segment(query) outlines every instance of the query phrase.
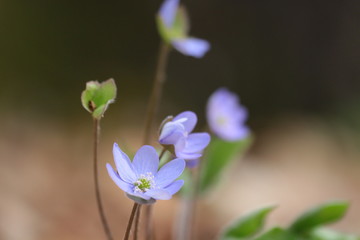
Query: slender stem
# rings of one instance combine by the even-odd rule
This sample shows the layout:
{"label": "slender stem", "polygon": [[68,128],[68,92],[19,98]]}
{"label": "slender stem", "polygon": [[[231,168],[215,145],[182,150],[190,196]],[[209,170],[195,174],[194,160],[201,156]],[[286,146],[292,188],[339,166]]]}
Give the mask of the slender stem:
{"label": "slender stem", "polygon": [[99,187],[98,174],[98,166],[97,168],[98,162],[98,150],[100,130],[100,120],[94,118],[94,137],[93,156],[94,158],[93,165],[95,189],[95,193],[96,197],[97,205],[104,231],[106,235],[108,240],[113,240],[113,239],[109,226],[107,222],[102,204]]}
{"label": "slender stem", "polygon": [[[147,223],[146,226],[146,239],[148,240],[155,239],[155,231],[153,231],[153,225],[150,224],[152,216],[153,208],[152,204],[145,207],[145,223]],[[159,157],[160,162],[165,154],[166,150],[167,149],[163,148],[159,156]]]}
{"label": "slender stem", "polygon": [[142,206],[141,204],[138,208],[135,218],[135,221],[134,238],[132,239],[137,240],[138,238],[138,236],[139,222],[141,210],[141,206]]}
{"label": "slender stem", "polygon": [[166,42],[162,42],[160,47],[157,65],[153,86],[149,102],[146,116],[145,125],[144,144],[150,144],[150,137],[152,129],[156,114],[157,113],[161,97],[163,85],[165,81],[165,71],[167,63],[170,47]]}
{"label": "slender stem", "polygon": [[[160,48],[159,53],[155,75],[154,79],[153,86],[148,105],[146,117],[145,124],[144,144],[150,144],[150,136],[152,131],[153,125],[160,102],[161,97],[162,93],[162,89],[166,78],[165,77],[166,73],[165,72],[167,64],[168,57],[170,50],[170,46],[166,43],[162,41]],[[145,235],[147,240],[153,239],[153,225],[150,223],[152,218],[152,205],[150,205],[145,207],[145,221],[146,233]]]}
{"label": "slender stem", "polygon": [[148,240],[152,240],[153,226],[151,222],[152,215],[152,211],[153,209],[152,205],[149,205],[145,206],[145,213],[144,211],[145,217],[144,215],[145,219],[144,219],[145,221],[145,239]]}
{"label": "slender stem", "polygon": [[124,238],[124,240],[128,240],[129,238],[132,225],[136,212],[139,206],[139,204],[135,202],[134,203],[130,217],[128,223],[126,231]]}
{"label": "slender stem", "polygon": [[193,238],[195,234],[193,232],[194,227],[196,210],[197,204],[197,194],[199,182],[199,169],[191,169],[191,176],[190,180],[193,186],[191,190],[188,195],[183,197],[181,204],[178,221],[177,228],[176,236],[176,240],[186,240],[197,239]]}
{"label": "slender stem", "polygon": [[[176,240],[185,240],[198,239],[196,229],[196,212],[198,205],[198,199],[200,188],[200,180],[204,165],[204,159],[199,159],[198,166],[190,171],[190,177],[189,181],[191,181],[192,187],[190,192],[185,196],[182,199],[181,207],[178,220],[178,226],[176,234]],[[205,127],[203,127],[203,131],[206,132],[208,131],[208,126],[205,125]]]}

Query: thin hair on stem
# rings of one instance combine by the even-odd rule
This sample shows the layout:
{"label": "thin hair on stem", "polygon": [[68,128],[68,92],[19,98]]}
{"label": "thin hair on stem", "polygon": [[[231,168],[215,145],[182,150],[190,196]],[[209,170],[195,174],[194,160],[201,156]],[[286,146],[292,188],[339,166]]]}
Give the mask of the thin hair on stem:
{"label": "thin hair on stem", "polygon": [[99,143],[100,127],[100,120],[95,118],[94,119],[94,136],[93,157],[93,172],[94,176],[95,192],[98,211],[100,216],[103,228],[108,240],[113,240],[112,234],[108,225],[104,211],[101,199],[99,183],[98,176],[98,147]]}
{"label": "thin hair on stem", "polygon": [[124,240],[128,240],[130,236],[131,229],[134,218],[138,209],[140,205],[141,204],[139,204],[135,202],[134,203],[132,210],[127,226],[126,232],[124,238]]}

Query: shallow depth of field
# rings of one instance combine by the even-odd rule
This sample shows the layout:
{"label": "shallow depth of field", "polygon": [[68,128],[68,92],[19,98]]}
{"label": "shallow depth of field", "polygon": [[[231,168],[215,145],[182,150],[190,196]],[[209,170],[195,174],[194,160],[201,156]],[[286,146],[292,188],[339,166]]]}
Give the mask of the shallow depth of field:
{"label": "shallow depth of field", "polygon": [[[277,209],[272,212],[266,226],[286,225],[307,208],[331,200],[346,200],[351,203],[346,216],[332,227],[344,232],[360,235],[360,93],[359,46],[360,2],[352,0],[338,2],[324,1],[270,1],[262,2],[242,0],[202,0],[198,1],[184,1],[191,19],[191,33],[211,42],[211,49],[202,60],[186,57],[175,51],[170,54],[160,110],[157,116],[156,125],[165,117],[188,109],[196,112],[199,119],[197,131],[203,130],[207,98],[218,88],[225,86],[240,96],[241,103],[247,107],[249,114],[248,125],[253,133],[253,143],[246,153],[233,161],[213,191],[199,201],[196,218],[196,235],[198,240],[214,239],[224,224],[245,213],[263,206],[277,205]],[[159,41],[155,23],[155,15],[162,1],[61,1],[4,1],[0,2],[1,49],[0,60],[0,108],[0,240],[54,240],[103,239],[104,235],[96,208],[92,172],[92,123],[88,113],[81,106],[80,95],[87,81],[114,78],[118,88],[116,102],[110,106],[102,122],[99,161],[101,193],[106,213],[116,239],[122,238],[133,202],[110,180],[104,164],[113,163],[112,146],[115,141],[130,153],[136,151],[142,144],[146,107],[155,70]],[[154,207],[156,239],[171,239],[180,203],[176,195],[171,201],[158,201]],[[152,138],[154,146],[158,146],[155,131]]]}

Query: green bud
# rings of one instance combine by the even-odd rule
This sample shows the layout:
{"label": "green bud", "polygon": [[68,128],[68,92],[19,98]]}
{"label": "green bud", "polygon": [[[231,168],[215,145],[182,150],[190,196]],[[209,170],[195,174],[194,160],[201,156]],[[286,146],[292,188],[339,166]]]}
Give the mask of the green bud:
{"label": "green bud", "polygon": [[86,83],[86,89],[82,92],[81,99],[82,104],[85,109],[92,114],[93,118],[100,119],[103,115],[108,107],[109,104],[113,103],[116,97],[116,92],[117,90],[116,85],[113,79],[110,79],[100,83],[97,81],[90,81]]}

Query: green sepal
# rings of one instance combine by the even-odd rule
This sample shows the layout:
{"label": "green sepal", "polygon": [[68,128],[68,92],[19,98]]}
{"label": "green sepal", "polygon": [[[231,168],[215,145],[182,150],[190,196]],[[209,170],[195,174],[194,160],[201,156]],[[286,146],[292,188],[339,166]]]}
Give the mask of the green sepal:
{"label": "green sepal", "polygon": [[256,210],[244,216],[237,220],[236,220],[223,230],[220,236],[220,240],[238,240],[245,239],[251,237],[257,233],[262,229],[264,225],[265,219],[270,212],[276,207],[270,206]]}
{"label": "green sepal", "polygon": [[127,197],[128,197],[134,201],[139,204],[148,205],[155,203],[156,201],[155,199],[151,198],[148,200],[143,199],[139,197],[134,196],[127,193],[126,192]]}
{"label": "green sepal", "polygon": [[240,158],[240,154],[244,152],[250,145],[252,141],[251,137],[238,141],[233,142],[225,141],[215,137],[212,137],[212,140],[207,148],[203,158],[201,161],[203,161],[202,166],[200,178],[200,193],[204,193],[212,186],[216,184],[221,175],[224,170],[235,157],[237,154]]}
{"label": "green sepal", "polygon": [[97,81],[90,81],[86,83],[86,89],[82,92],[81,99],[82,104],[85,109],[92,114],[93,118],[100,119],[103,115],[108,107],[109,104],[113,103],[116,97],[117,90],[115,82],[112,78],[101,83]]}
{"label": "green sepal", "polygon": [[172,39],[179,39],[186,38],[188,34],[189,28],[189,22],[188,17],[186,13],[185,7],[180,6],[177,10],[176,16],[174,20],[173,24],[170,28],[165,25],[165,24],[159,15],[156,18],[158,29],[160,35],[165,42],[169,44],[171,43]]}
{"label": "green sepal", "polygon": [[289,229],[293,232],[299,234],[307,234],[308,232],[316,227],[336,221],[342,218],[346,212],[348,207],[348,203],[343,201],[332,202],[323,204],[313,208],[307,211],[295,220],[291,225]]}

